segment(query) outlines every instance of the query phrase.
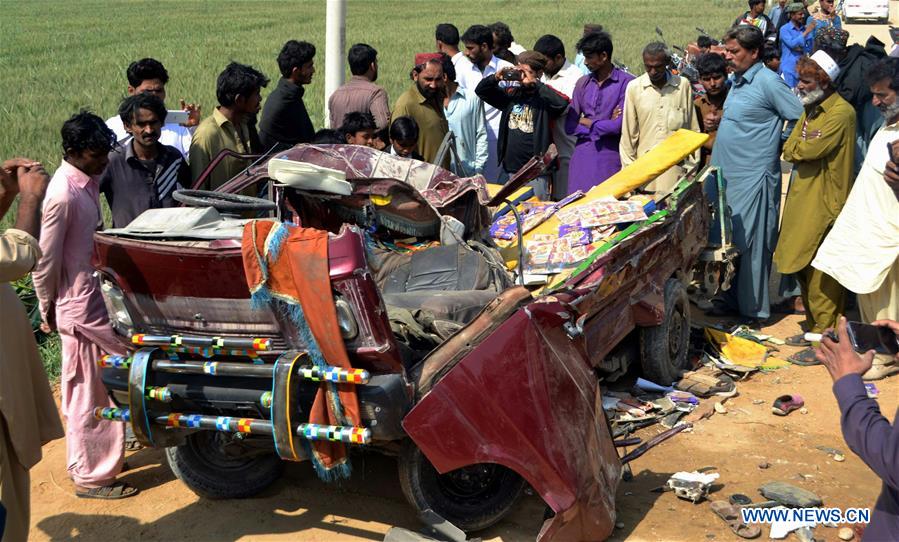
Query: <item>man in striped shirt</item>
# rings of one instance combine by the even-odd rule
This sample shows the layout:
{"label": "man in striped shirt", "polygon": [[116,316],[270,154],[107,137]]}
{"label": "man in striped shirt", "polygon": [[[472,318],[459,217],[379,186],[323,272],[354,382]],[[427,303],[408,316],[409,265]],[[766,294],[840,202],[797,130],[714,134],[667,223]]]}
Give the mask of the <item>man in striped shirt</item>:
{"label": "man in striped shirt", "polygon": [[106,196],[112,215],[114,228],[125,227],[147,209],[176,206],[172,194],[177,189],[190,187],[190,172],[181,152],[174,147],[161,144],[159,140],[166,113],[164,102],[153,94],[142,93],[129,96],[124,99],[119,109],[119,115],[125,128],[133,137],[109,153],[109,164],[100,179],[100,190]]}

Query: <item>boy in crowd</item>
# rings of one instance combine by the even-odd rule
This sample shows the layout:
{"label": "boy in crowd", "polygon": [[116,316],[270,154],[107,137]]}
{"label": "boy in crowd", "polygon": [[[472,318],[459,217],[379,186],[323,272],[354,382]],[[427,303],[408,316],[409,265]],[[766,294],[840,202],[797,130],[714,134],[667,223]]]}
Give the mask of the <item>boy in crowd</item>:
{"label": "boy in crowd", "polygon": [[363,112],[353,112],[345,114],[341,130],[347,144],[356,145],[360,145],[374,148],[375,132],[377,128],[375,120],[371,113]]}

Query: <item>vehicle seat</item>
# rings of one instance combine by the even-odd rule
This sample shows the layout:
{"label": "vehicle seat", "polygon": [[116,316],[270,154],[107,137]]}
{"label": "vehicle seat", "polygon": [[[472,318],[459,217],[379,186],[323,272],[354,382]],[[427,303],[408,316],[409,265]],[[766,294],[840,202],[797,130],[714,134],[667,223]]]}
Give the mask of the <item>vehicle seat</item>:
{"label": "vehicle seat", "polygon": [[493,290],[496,294],[492,279],[493,271],[483,255],[462,245],[443,245],[413,253],[409,260],[389,273],[382,287],[383,293],[388,294],[429,291]]}
{"label": "vehicle seat", "polygon": [[498,293],[491,290],[467,290],[465,291],[422,291],[401,293],[383,294],[383,300],[388,307],[411,310],[420,309],[431,314],[435,320],[452,321],[463,325],[469,322],[489,303],[497,297]]}
{"label": "vehicle seat", "polygon": [[387,275],[382,288],[382,296],[386,306],[402,309],[421,309],[430,313],[435,320],[451,321],[464,325],[472,319],[507,286],[505,271],[493,267],[485,255],[464,245],[443,245],[414,253],[408,261],[394,269]]}

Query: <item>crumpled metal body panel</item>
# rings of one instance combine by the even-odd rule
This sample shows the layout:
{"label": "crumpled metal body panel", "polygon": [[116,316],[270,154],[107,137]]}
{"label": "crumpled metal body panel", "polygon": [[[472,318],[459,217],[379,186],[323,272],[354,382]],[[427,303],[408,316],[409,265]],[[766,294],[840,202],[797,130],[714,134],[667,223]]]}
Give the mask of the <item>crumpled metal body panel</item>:
{"label": "crumpled metal body panel", "polygon": [[[342,199],[371,194],[385,196],[402,184],[411,187],[415,196],[419,195],[432,206],[439,209],[449,206],[467,194],[472,194],[479,205],[485,205],[490,199],[486,187],[486,181],[481,175],[465,178],[459,177],[447,170],[429,163],[413,159],[396,156],[367,147],[356,145],[328,145],[300,144],[290,149],[273,154],[270,158],[276,158],[304,162],[345,172],[347,180],[354,185],[353,195]],[[243,188],[268,177],[268,159],[264,159],[220,188],[223,192],[238,192]]]}
{"label": "crumpled metal body panel", "polygon": [[563,288],[532,300],[523,288],[510,288],[469,325],[438,348],[412,372],[419,400],[404,420],[403,427],[439,472],[445,472],[477,463],[499,463],[520,473],[557,514],[543,525],[539,540],[603,540],[614,530],[615,495],[622,467],[610,434],[593,368],[601,365],[605,355],[635,327],[660,325],[664,317],[664,286],[669,277],[687,275],[705,243],[710,209],[697,182],[667,201],[670,217],[637,232],[567,282]]}
{"label": "crumpled metal body panel", "polygon": [[[602,408],[598,381],[579,341],[570,339],[562,327],[570,318],[569,306],[550,298],[536,301],[518,309],[491,333],[488,339],[475,346],[431,388],[404,419],[403,427],[439,472],[446,472],[476,463],[497,463],[512,469],[524,477],[557,514],[543,525],[538,540],[604,540],[614,528],[614,503],[621,467]],[[441,371],[430,371],[434,378],[440,377]]]}

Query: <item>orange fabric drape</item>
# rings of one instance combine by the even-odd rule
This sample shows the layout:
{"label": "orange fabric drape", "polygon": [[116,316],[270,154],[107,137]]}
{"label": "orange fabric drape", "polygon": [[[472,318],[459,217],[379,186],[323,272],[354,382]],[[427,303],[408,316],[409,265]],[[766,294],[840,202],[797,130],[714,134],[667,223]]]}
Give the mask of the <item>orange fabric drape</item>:
{"label": "orange fabric drape", "polygon": [[[310,357],[314,362],[320,350],[320,361],[327,365],[348,369],[352,368],[340,333],[329,275],[328,232],[311,228],[293,227],[266,220],[248,222],[245,226],[242,249],[245,272],[251,294],[257,299],[286,304],[286,312],[297,323],[302,338],[306,325],[313,341],[306,337]],[[322,382],[316,395],[308,422],[316,424],[361,426],[360,410],[354,384],[334,384]],[[349,474],[345,444],[337,442],[312,441],[313,460],[320,475],[330,478],[338,471],[341,476]]]}

